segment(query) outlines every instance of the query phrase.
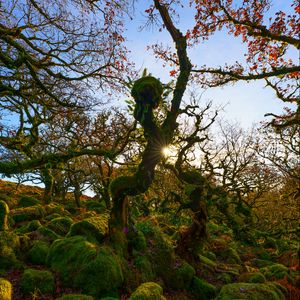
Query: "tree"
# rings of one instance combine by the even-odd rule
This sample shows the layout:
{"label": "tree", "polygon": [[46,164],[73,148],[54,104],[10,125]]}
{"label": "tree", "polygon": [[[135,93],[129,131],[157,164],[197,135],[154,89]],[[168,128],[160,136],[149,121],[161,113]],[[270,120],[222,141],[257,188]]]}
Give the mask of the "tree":
{"label": "tree", "polygon": [[[267,0],[243,1],[237,4],[231,0],[215,0],[211,1],[199,0],[190,2],[190,6],[194,9],[195,25],[185,33],[190,47],[194,47],[201,42],[206,40],[217,31],[226,30],[229,35],[242,38],[242,42],[246,44],[248,49],[245,54],[246,62],[238,61],[232,65],[226,64],[217,68],[204,65],[200,67],[193,65],[192,72],[194,81],[203,87],[210,87],[221,86],[239,81],[247,81],[265,79],[266,85],[274,89],[277,97],[286,103],[294,104],[297,108],[281,116],[277,116],[272,113],[266,115],[276,117],[276,123],[274,120],[270,123],[278,128],[300,123],[299,90],[300,68],[297,59],[293,61],[289,51],[298,51],[300,47],[299,33],[300,29],[298,18],[300,7],[297,0],[290,1],[291,12],[277,11],[274,16],[267,19],[268,11],[271,6],[271,1]],[[157,44],[152,47],[156,55],[175,67],[179,64],[172,51]],[[154,18],[155,11],[151,10],[149,12]],[[177,8],[172,8],[175,13]],[[172,74],[177,74],[175,69]]]}

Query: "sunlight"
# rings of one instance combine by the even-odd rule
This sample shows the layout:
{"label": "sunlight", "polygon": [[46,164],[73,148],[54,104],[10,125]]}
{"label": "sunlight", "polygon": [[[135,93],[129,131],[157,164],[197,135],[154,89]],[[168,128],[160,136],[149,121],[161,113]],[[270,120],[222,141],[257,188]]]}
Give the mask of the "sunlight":
{"label": "sunlight", "polygon": [[169,146],[165,146],[167,147],[162,148],[162,153],[165,158],[171,158],[175,159],[174,158],[177,154],[176,148],[175,150],[174,147]]}

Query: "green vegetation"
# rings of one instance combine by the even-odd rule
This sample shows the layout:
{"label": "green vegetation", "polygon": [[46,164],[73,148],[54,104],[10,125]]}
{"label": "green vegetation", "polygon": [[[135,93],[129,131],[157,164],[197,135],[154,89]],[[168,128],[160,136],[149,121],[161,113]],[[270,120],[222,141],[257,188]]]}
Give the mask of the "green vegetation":
{"label": "green vegetation", "polygon": [[163,291],[162,287],[158,284],[153,282],[146,282],[139,286],[134,293],[130,296],[129,300],[163,300],[167,299],[163,296]]}
{"label": "green vegetation", "polygon": [[8,230],[9,226],[8,221],[9,208],[7,204],[2,200],[0,200],[0,231]]}
{"label": "green vegetation", "polygon": [[11,300],[12,298],[12,284],[7,280],[3,278],[0,278],[0,299],[3,300]]}

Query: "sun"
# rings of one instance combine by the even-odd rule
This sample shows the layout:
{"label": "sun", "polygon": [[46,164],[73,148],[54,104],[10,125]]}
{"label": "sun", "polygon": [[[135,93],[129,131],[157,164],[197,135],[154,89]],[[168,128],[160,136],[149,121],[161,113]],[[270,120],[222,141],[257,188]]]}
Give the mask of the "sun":
{"label": "sun", "polygon": [[163,148],[162,149],[162,153],[165,158],[174,158],[176,156],[177,152],[172,146],[167,146]]}

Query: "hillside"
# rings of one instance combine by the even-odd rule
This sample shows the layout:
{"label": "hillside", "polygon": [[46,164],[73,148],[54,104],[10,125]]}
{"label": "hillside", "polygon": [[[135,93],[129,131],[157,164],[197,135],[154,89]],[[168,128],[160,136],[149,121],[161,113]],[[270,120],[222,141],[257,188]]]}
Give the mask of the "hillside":
{"label": "hillside", "polygon": [[217,224],[214,220],[209,221],[207,229],[207,240],[199,247],[196,258],[184,253],[180,256],[175,250],[180,236],[186,225],[179,226],[165,214],[153,214],[136,217],[127,231],[128,248],[125,252],[107,238],[109,213],[102,203],[87,197],[83,199],[81,208],[77,208],[73,199],[70,195],[65,203],[54,202],[46,205],[41,202],[42,188],[20,185],[16,192],[16,184],[1,180],[0,190],[0,299],[28,300],[33,299],[90,299],[129,299],[133,300],[154,299],[186,300],[191,299],[245,299],[272,300],[282,299],[297,300],[300,295],[299,256],[297,256],[298,241],[270,238],[261,239],[252,245],[245,241],[235,239],[231,230],[224,224]]}

